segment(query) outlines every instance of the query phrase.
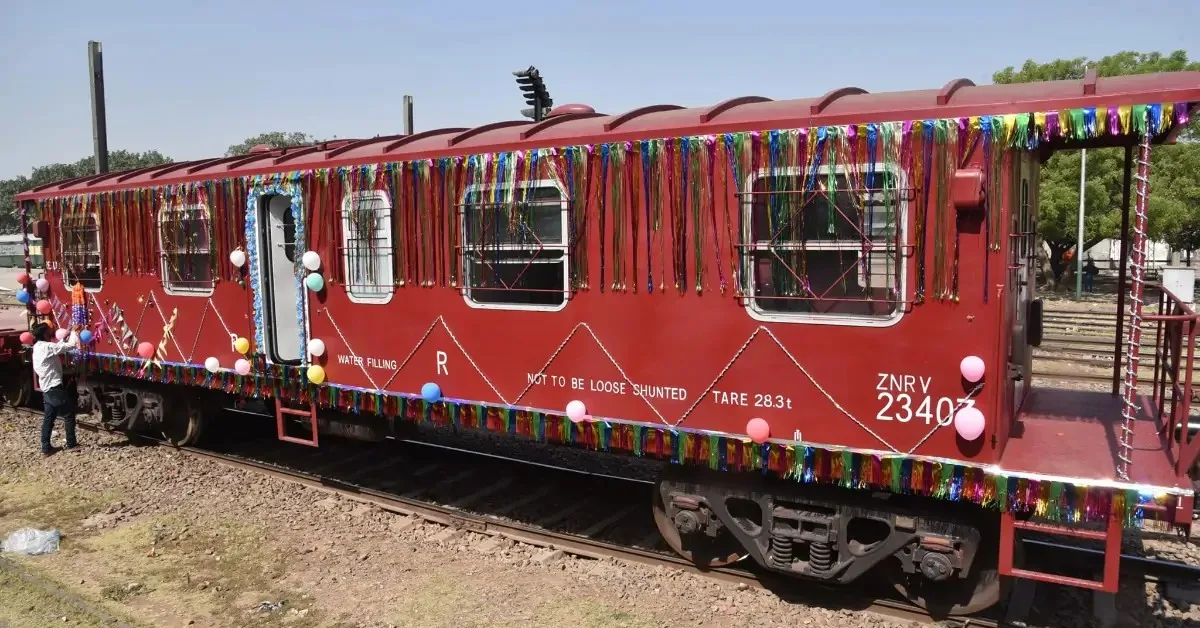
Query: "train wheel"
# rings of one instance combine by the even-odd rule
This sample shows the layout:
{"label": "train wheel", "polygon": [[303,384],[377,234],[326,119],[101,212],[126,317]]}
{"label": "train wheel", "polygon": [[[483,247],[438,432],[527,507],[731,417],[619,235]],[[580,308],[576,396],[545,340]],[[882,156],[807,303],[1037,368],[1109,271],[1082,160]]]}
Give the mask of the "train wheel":
{"label": "train wheel", "polygon": [[[930,580],[919,574],[904,574],[897,563],[889,563],[888,578],[897,592],[910,602],[919,606],[934,616],[968,615],[980,612],[997,604],[1007,595],[1011,580],[1000,575],[998,566],[999,550],[998,534],[985,533],[968,576],[939,582]],[[1017,543],[1014,549],[1014,564],[1020,565],[1023,560],[1023,544]]]}
{"label": "train wheel", "polygon": [[3,383],[0,392],[4,397],[4,401],[9,407],[16,408],[28,405],[31,401],[33,390],[32,378],[26,373],[27,369],[23,369],[22,372],[13,372],[3,377]]}
{"label": "train wheel", "polygon": [[744,553],[735,538],[727,530],[722,529],[713,537],[697,532],[686,534],[681,532],[679,523],[669,514],[664,498],[663,484],[670,482],[670,477],[675,475],[673,467],[667,467],[658,481],[653,492],[652,505],[655,523],[664,540],[672,550],[702,569],[718,568],[730,565],[741,559]]}
{"label": "train wheel", "polygon": [[204,405],[198,401],[190,400],[174,404],[169,413],[164,416],[161,426],[161,436],[170,444],[177,447],[184,447],[194,445],[199,441],[203,433],[204,421]]}

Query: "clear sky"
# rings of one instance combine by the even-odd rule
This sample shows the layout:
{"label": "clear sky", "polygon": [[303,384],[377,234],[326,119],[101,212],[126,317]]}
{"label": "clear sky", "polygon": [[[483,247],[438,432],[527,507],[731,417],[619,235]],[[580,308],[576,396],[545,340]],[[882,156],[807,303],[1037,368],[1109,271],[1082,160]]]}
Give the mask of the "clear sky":
{"label": "clear sky", "polygon": [[76,160],[92,153],[86,43],[91,38],[104,44],[110,149],[158,150],[177,160],[218,156],[229,146],[264,131],[301,131],[323,138],[368,137],[402,131],[402,95],[414,95],[416,130],[517,119],[524,104],[510,71],[538,65],[556,104],[583,102],[609,114],[656,102],[700,107],[734,96],[754,94],[780,99],[817,95],[850,84],[873,92],[938,87],[956,76],[987,83],[993,71],[1031,59],[1040,61],[1079,56],[1098,57],[1122,50],[1200,53],[1200,0],[1012,0],[975,4],[968,1],[640,0],[518,2],[367,0],[273,2],[214,0],[205,2],[0,0],[0,179],[28,173],[34,166]]}

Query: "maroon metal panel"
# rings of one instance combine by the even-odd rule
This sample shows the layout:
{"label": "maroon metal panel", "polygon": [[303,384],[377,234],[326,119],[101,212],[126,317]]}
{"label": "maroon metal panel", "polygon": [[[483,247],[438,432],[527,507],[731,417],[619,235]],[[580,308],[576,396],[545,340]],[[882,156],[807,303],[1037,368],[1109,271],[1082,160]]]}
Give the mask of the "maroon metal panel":
{"label": "maroon metal panel", "polygon": [[251,163],[258,161],[268,160],[272,159],[272,155],[269,153],[253,153],[241,156],[240,156],[230,161],[226,167],[227,170],[231,171]]}
{"label": "maroon metal panel", "polygon": [[486,132],[519,126],[526,126],[533,123],[531,121],[519,120],[511,120],[491,123],[469,129],[450,138],[447,142],[447,146],[454,146],[463,142],[466,140]]}
{"label": "maroon metal panel", "polygon": [[198,162],[191,162],[191,164],[186,170],[188,174],[194,173],[204,168],[209,167],[232,158],[223,157],[221,158],[217,158],[202,160]]}
{"label": "maroon metal panel", "polygon": [[658,104],[637,108],[615,116],[603,125],[604,131],[609,132],[634,119],[645,115],[658,112],[680,110],[685,107],[669,104]]}
{"label": "maroon metal panel", "polygon": [[1098,78],[1098,73],[1095,68],[1091,68],[1085,71],[1085,76],[1083,80],[1083,95],[1095,95],[1096,93]]}
{"label": "maroon metal panel", "polygon": [[957,78],[948,82],[943,86],[938,95],[936,101],[938,106],[945,106],[950,102],[956,92],[965,87],[974,87],[975,83],[969,79],[965,78]]}
{"label": "maroon metal panel", "polygon": [[466,127],[449,127],[447,128],[440,128],[405,136],[383,147],[383,154],[388,154],[393,152],[397,149],[416,141],[442,135],[455,134],[468,130]]}
{"label": "maroon metal panel", "polygon": [[118,178],[118,182],[125,182],[137,176],[148,173],[162,167],[161,165],[155,165],[126,171]]}
{"label": "maroon metal panel", "polygon": [[194,161],[186,161],[184,162],[180,162],[161,168],[150,174],[150,179],[156,179],[172,172],[175,172],[196,165],[202,162]]}
{"label": "maroon metal panel", "polygon": [[387,143],[407,136],[403,134],[393,134],[395,135],[382,136],[354,141],[328,151],[324,154],[327,160],[355,149],[372,145],[378,143]]}
{"label": "maroon metal panel", "polygon": [[583,119],[601,117],[607,117],[606,114],[592,112],[590,113],[582,112],[580,113],[567,113],[555,115],[533,125],[520,133],[520,139],[525,140],[545,129],[566,122]]}
{"label": "maroon metal panel", "polygon": [[763,102],[771,102],[773,99],[759,96],[742,96],[723,101],[705,110],[700,116],[700,123],[708,123],[723,113],[729,110],[742,105]]}
{"label": "maroon metal panel", "polygon": [[293,160],[301,156],[308,155],[323,150],[322,146],[318,145],[303,147],[296,147],[286,150],[280,155],[274,159],[273,164],[278,165]]}
{"label": "maroon metal panel", "polygon": [[[56,182],[49,183],[34,187],[26,194],[39,192],[53,188],[58,187],[62,190],[69,185],[82,184],[97,175],[86,175],[84,176],[71,178]],[[19,194],[15,200],[23,200]]]}
{"label": "maroon metal panel", "polygon": [[115,177],[119,177],[122,173],[120,171],[116,172],[105,173],[91,178],[84,184],[89,187],[93,186],[103,181],[111,179]]}
{"label": "maroon metal panel", "polygon": [[866,90],[856,87],[842,87],[828,92],[821,97],[817,102],[812,104],[809,109],[809,114],[813,116],[821,114],[830,104],[839,99],[848,96],[869,94]]}

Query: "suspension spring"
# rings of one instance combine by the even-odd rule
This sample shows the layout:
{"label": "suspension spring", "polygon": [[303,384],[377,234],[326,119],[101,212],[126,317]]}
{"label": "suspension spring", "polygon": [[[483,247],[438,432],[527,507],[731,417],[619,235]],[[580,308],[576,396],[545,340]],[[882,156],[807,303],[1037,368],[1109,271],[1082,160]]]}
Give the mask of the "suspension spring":
{"label": "suspension spring", "polygon": [[791,569],[793,561],[793,550],[794,542],[792,538],[775,532],[771,537],[770,542],[770,557],[774,565],[780,568],[787,569]]}
{"label": "suspension spring", "polygon": [[107,404],[109,411],[109,425],[119,425],[124,421],[126,413],[126,409],[124,404],[120,398]]}
{"label": "suspension spring", "polygon": [[825,542],[812,542],[809,548],[809,565],[812,570],[818,572],[825,572],[829,570],[833,567],[833,549],[832,544]]}

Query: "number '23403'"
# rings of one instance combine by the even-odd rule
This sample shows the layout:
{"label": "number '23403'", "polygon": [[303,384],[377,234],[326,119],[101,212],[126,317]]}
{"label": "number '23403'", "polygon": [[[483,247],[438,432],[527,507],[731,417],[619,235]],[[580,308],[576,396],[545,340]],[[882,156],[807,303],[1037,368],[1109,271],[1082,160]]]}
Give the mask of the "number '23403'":
{"label": "number '23403'", "polygon": [[875,418],[881,421],[894,421],[906,424],[918,418],[926,425],[931,425],[936,421],[937,425],[944,427],[951,425],[957,407],[969,407],[974,405],[974,400],[963,398],[955,399],[948,397],[933,398],[926,395],[915,397],[907,393],[894,394],[889,391],[878,392],[877,400],[881,402],[881,406]]}

